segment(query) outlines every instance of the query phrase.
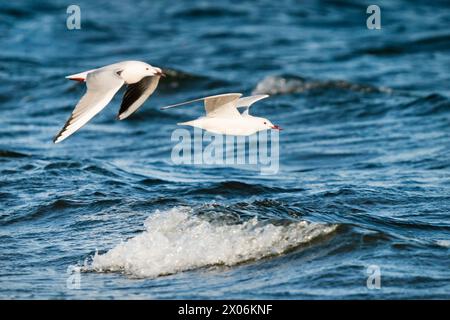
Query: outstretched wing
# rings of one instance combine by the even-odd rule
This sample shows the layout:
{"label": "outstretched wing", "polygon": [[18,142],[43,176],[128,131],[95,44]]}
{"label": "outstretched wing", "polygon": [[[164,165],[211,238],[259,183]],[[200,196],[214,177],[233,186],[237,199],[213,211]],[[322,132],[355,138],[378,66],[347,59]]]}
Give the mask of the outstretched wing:
{"label": "outstretched wing", "polygon": [[123,120],[135,112],[148,98],[155,90],[159,82],[160,76],[148,76],[150,77],[145,77],[140,81],[133,84],[129,84],[125,93],[123,97],[119,112],[117,117],[119,120]]}
{"label": "outstretched wing", "polygon": [[237,108],[244,107],[246,107],[245,108],[242,113],[242,115],[248,115],[249,113],[249,109],[251,105],[260,100],[269,97],[269,95],[254,95],[252,96],[244,97],[239,99],[237,102]]}
{"label": "outstretched wing", "polygon": [[83,126],[106,106],[123,84],[124,80],[113,70],[108,69],[104,70],[99,70],[87,74],[86,81],[87,90],[85,94],[78,103],[64,126],[54,139],[53,142],[57,143],[62,141],[71,135]]}
{"label": "outstretched wing", "polygon": [[164,107],[160,108],[163,110],[184,105],[189,104],[195,102],[204,101],[204,104],[207,117],[232,117],[239,116],[240,114],[236,107],[236,103],[242,95],[241,93],[229,93],[227,94],[215,95],[192,100],[185,102],[177,104]]}
{"label": "outstretched wing", "polygon": [[243,94],[228,94],[209,97],[205,98],[204,103],[205,103],[206,117],[236,117],[240,116],[240,114],[236,107],[236,103]]}

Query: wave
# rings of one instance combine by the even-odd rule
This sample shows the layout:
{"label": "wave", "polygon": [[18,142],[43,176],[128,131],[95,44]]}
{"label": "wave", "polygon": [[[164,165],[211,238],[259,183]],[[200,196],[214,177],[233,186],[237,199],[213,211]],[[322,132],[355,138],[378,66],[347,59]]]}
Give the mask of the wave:
{"label": "wave", "polygon": [[235,194],[248,195],[257,194],[261,194],[286,191],[285,189],[281,188],[274,187],[270,187],[258,184],[250,184],[238,181],[221,181],[223,182],[214,183],[210,184],[203,188],[192,189],[188,191],[188,194],[203,194],[214,195]]}
{"label": "wave", "polygon": [[201,18],[212,19],[223,17],[238,17],[247,16],[248,12],[243,10],[238,10],[232,9],[228,6],[229,7],[207,6],[200,6],[195,8],[191,8],[175,11],[172,15],[176,18],[185,18],[190,19],[194,18],[197,19]]}
{"label": "wave", "polygon": [[392,89],[384,87],[378,87],[362,84],[358,84],[342,80],[313,80],[297,76],[287,75],[285,76],[268,76],[258,83],[253,92],[253,94],[271,94],[269,95],[286,94],[301,93],[313,90],[330,90],[337,89],[371,93],[392,93]]}
{"label": "wave", "polygon": [[450,34],[445,34],[441,35],[435,35],[428,37],[418,39],[401,43],[389,44],[384,45],[379,47],[370,47],[361,49],[353,52],[351,56],[367,54],[368,55],[387,56],[394,55],[398,55],[408,53],[428,52],[443,51],[443,52],[448,51],[449,47],[448,44],[450,40]]}
{"label": "wave", "polygon": [[6,150],[0,150],[0,158],[20,158],[29,157],[29,155],[22,153],[14,151]]}
{"label": "wave", "polygon": [[162,81],[161,80],[158,86],[158,91],[162,93],[170,93],[184,91],[190,92],[194,87],[197,91],[199,88],[204,89],[209,89],[213,90],[222,87],[226,87],[232,85],[228,81],[190,73],[178,70],[171,68],[163,68],[163,72],[167,75]]}
{"label": "wave", "polygon": [[446,113],[450,111],[450,100],[446,97],[437,93],[433,93],[424,97],[420,97],[416,99],[401,106],[404,111],[402,113],[405,115],[410,115],[421,116],[437,114]]}
{"label": "wave", "polygon": [[312,223],[305,221],[299,221],[276,225],[267,221],[261,221],[255,218],[251,219],[239,224],[224,224],[222,220],[213,221],[203,219],[193,214],[193,210],[188,207],[177,207],[164,211],[157,210],[145,222],[146,231],[120,244],[103,254],[96,253],[93,257],[91,263],[84,267],[84,271],[107,272],[122,272],[130,276],[139,278],[154,277],[210,266],[231,266],[242,263],[281,254],[287,251],[318,239],[335,231],[338,225]]}
{"label": "wave", "polygon": [[4,226],[28,221],[35,221],[39,219],[51,218],[59,214],[63,210],[69,208],[81,207],[86,204],[80,201],[60,199],[56,199],[40,205],[35,208],[28,207],[27,209],[20,212],[13,212],[9,213],[7,212],[4,216],[0,216],[0,225]]}
{"label": "wave", "polygon": [[438,246],[446,248],[450,248],[450,240],[437,240],[436,243]]}

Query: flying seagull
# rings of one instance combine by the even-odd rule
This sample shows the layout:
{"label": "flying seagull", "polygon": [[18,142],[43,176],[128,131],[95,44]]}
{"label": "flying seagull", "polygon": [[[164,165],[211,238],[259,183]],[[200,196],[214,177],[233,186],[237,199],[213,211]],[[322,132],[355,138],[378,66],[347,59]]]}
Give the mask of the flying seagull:
{"label": "flying seagull", "polygon": [[[228,93],[226,94],[214,95],[160,108],[163,110],[188,104],[195,102],[203,101],[207,115],[188,122],[178,123],[178,125],[186,125],[200,128],[213,133],[229,135],[244,136],[248,136],[260,131],[272,129],[281,130],[279,126],[273,124],[266,118],[251,116],[249,113],[250,106],[257,101],[268,97],[268,95],[255,95],[246,97],[242,97],[242,93]],[[238,108],[245,108],[241,114]]]}
{"label": "flying seagull", "polygon": [[123,97],[117,119],[122,120],[126,118],[136,111],[156,89],[161,76],[165,76],[161,69],[140,61],[125,61],[67,76],[68,79],[82,82],[86,82],[87,91],[78,103],[64,126],[52,142],[57,143],[67,138],[83,126],[109,103],[120,88],[125,84],[128,86]]}

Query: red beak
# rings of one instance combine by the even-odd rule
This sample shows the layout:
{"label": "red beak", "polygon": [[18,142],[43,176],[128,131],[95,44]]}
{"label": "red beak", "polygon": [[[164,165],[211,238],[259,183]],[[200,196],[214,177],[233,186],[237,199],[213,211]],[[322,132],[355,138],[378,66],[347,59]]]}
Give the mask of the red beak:
{"label": "red beak", "polygon": [[279,130],[279,131],[284,130],[282,128],[277,125],[272,126],[272,129]]}

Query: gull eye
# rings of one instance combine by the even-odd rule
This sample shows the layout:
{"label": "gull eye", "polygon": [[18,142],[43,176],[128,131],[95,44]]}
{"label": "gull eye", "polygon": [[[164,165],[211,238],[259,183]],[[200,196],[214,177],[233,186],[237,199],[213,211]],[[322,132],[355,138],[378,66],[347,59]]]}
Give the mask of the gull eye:
{"label": "gull eye", "polygon": [[148,66],[146,69],[147,70],[149,70]]}
{"label": "gull eye", "polygon": [[267,122],[264,122],[264,124],[267,124]]}

